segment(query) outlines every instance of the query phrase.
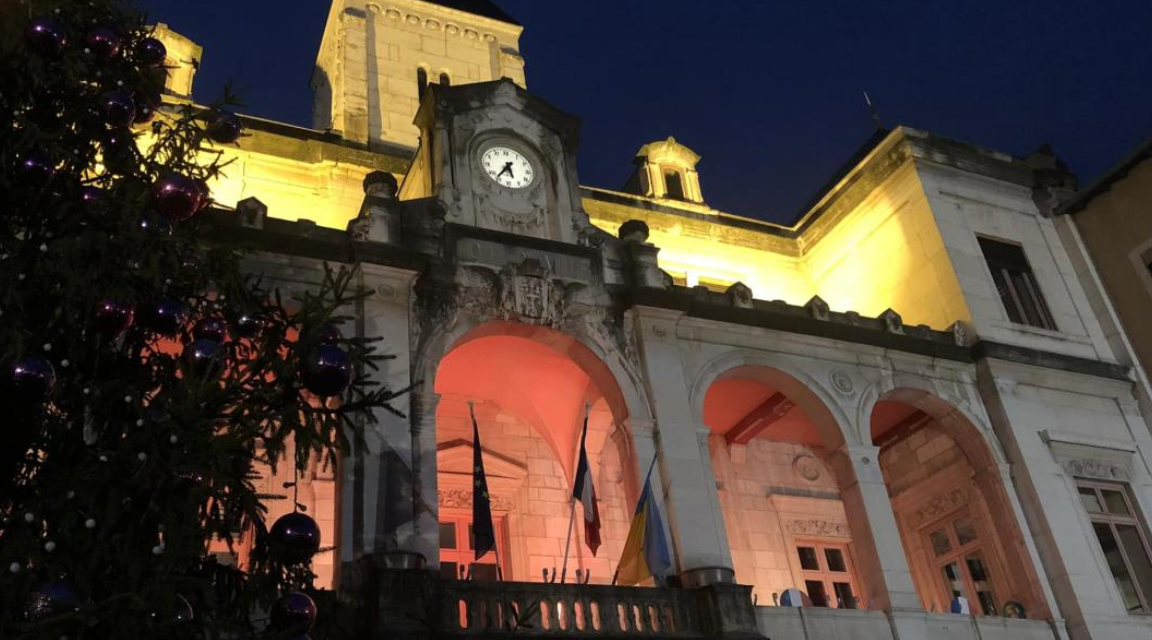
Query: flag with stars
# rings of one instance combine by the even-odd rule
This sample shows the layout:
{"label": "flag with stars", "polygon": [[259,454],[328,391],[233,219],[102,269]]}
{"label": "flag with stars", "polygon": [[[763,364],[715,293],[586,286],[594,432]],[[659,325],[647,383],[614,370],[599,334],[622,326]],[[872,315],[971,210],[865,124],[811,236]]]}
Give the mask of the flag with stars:
{"label": "flag with stars", "polygon": [[475,558],[479,559],[495,548],[495,533],[491,510],[491,501],[484,468],[480,438],[474,410],[470,404],[470,411],[474,429],[473,509],[472,524],[474,540]]}

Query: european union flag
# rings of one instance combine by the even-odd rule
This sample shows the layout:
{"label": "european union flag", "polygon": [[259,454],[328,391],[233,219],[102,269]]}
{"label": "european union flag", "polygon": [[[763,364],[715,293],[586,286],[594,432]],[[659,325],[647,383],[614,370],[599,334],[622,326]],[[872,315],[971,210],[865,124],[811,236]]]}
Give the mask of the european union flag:
{"label": "european union flag", "polygon": [[474,429],[473,447],[474,451],[473,506],[472,523],[476,561],[495,548],[495,533],[491,510],[491,501],[484,468],[478,425],[471,402],[469,406]]}

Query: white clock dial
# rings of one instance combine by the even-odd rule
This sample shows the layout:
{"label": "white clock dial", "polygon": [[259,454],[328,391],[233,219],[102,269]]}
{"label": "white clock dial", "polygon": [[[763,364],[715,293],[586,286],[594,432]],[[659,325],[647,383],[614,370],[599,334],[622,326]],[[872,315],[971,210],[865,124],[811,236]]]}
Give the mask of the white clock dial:
{"label": "white clock dial", "polygon": [[507,188],[520,189],[529,186],[533,181],[535,174],[531,162],[522,154],[512,149],[504,147],[491,147],[482,153],[481,162],[486,174],[497,183]]}

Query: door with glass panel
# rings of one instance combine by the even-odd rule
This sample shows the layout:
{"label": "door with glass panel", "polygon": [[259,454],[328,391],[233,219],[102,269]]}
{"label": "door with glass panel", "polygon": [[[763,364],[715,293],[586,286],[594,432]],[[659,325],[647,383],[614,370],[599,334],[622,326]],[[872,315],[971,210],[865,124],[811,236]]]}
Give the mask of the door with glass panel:
{"label": "door with glass panel", "polygon": [[813,606],[820,607],[855,609],[861,607],[852,561],[847,544],[819,542],[800,542],[797,548],[804,583],[803,590],[808,596]]}
{"label": "door with glass panel", "polygon": [[[495,552],[489,552],[479,559],[475,557],[475,539],[470,515],[457,515],[441,513],[439,525],[440,537],[440,563],[442,577],[449,579],[470,579],[482,581],[497,581],[503,577],[497,570],[497,558]],[[503,532],[503,517],[494,517],[496,544],[502,563],[506,557]]]}
{"label": "door with glass panel", "polygon": [[947,607],[956,597],[965,597],[973,615],[998,615],[999,609],[990,567],[974,521],[969,512],[963,511],[927,529],[927,546],[945,593]]}

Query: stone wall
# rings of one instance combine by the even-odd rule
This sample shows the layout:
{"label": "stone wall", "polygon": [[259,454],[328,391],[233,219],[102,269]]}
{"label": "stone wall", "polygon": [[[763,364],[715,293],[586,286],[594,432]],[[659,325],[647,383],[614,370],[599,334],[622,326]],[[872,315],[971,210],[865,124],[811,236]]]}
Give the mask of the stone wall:
{"label": "stone wall", "polygon": [[722,436],[713,436],[709,441],[723,514],[737,582],[752,585],[754,595],[760,604],[774,603],[773,595],[793,587],[804,588],[796,548],[799,540],[850,543],[845,514],[835,477],[821,460],[822,451],[807,446],[758,438],[745,445],[728,445]]}
{"label": "stone wall", "polygon": [[[561,571],[568,524],[572,482],[549,443],[525,421],[491,403],[477,402],[476,409],[483,449],[513,464],[511,468],[496,466],[486,460],[486,471],[494,501],[494,517],[505,517],[510,555],[506,560],[512,572],[510,580],[540,582],[543,569]],[[634,506],[626,495],[618,451],[609,435],[610,419],[606,412],[595,411],[590,423],[588,447],[591,467],[598,473],[593,482],[599,498],[602,545],[594,558],[585,544],[582,507],[577,506],[568,567],[568,581],[574,581],[576,569],[592,570],[592,583],[609,584],[620,557],[630,524]],[[437,416],[437,441],[442,443],[467,442],[467,463],[470,469],[472,430],[465,397],[445,395],[441,400]],[[443,463],[440,469],[441,513],[470,514],[470,505],[446,504],[445,492],[456,491],[471,492],[471,477],[462,466],[445,469]]]}

